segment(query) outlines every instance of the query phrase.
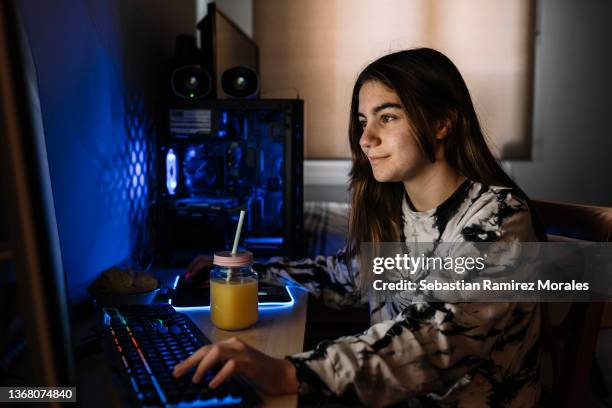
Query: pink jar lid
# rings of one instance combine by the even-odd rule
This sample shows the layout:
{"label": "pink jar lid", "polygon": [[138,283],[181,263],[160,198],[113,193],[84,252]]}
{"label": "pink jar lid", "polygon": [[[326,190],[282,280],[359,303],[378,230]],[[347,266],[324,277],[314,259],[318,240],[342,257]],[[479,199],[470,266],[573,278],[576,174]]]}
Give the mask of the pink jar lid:
{"label": "pink jar lid", "polygon": [[222,251],[214,253],[213,264],[219,266],[233,267],[237,267],[249,265],[253,263],[253,254],[248,251],[239,251],[235,254],[232,254],[231,251]]}

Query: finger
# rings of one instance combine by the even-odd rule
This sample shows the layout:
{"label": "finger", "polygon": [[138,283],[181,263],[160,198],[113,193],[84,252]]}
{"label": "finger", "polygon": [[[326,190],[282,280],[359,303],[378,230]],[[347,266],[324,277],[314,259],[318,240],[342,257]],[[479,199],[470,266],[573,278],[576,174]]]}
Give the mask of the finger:
{"label": "finger", "polygon": [[221,357],[221,348],[217,346],[212,348],[204,357],[200,362],[192,378],[192,383],[199,383],[206,372],[216,365],[219,361]]}
{"label": "finger", "polygon": [[186,273],[192,276],[198,273],[199,271],[208,266],[212,263],[212,258],[208,255],[200,255],[194,259],[190,264],[187,269]]}
{"label": "finger", "polygon": [[240,353],[244,353],[246,350],[248,345],[243,341],[235,337],[233,337],[220,342],[225,345],[231,349]]}
{"label": "finger", "polygon": [[210,388],[215,388],[223,382],[229,379],[233,375],[236,370],[236,363],[234,359],[230,359],[217,374],[208,384]]}
{"label": "finger", "polygon": [[202,267],[199,265],[203,262],[202,258],[202,255],[198,255],[188,266],[186,272],[187,275],[192,275],[198,270]]}
{"label": "finger", "polygon": [[204,346],[199,349],[189,357],[174,367],[173,374],[175,378],[181,377],[183,375],[193,367],[197,365],[199,361],[201,361],[208,352],[211,346]]}

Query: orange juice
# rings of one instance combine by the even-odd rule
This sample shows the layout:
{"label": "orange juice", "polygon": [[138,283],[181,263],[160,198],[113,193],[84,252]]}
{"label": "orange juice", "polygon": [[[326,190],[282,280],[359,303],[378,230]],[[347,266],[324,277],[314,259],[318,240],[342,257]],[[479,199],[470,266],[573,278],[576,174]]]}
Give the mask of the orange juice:
{"label": "orange juice", "polygon": [[211,318],[213,323],[217,328],[225,330],[238,330],[247,328],[255,324],[258,319],[258,283],[256,279],[249,279],[240,281],[216,279],[211,279],[210,283],[211,305]]}

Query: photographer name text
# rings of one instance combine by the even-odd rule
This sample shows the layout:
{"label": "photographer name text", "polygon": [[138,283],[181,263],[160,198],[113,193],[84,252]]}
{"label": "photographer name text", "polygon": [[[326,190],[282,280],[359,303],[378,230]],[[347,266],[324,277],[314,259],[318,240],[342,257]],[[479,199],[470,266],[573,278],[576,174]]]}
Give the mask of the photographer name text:
{"label": "photographer name text", "polygon": [[381,279],[373,280],[373,289],[377,291],[413,291],[417,290],[426,291],[589,291],[589,282],[581,282],[574,280],[570,282],[557,282],[549,280],[538,280],[535,282],[521,282],[513,280],[506,282],[499,282],[485,279],[480,282],[471,282],[463,280],[449,282],[445,281],[423,279],[416,281],[412,281],[407,279],[391,282],[384,281]]}

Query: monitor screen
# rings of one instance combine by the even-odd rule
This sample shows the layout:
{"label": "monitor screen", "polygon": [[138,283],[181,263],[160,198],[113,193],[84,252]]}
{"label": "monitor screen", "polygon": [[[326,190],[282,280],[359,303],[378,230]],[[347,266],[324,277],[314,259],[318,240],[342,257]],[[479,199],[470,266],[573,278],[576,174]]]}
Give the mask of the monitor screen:
{"label": "monitor screen", "polygon": [[74,368],[68,314],[66,288],[54,208],[35,68],[26,35],[13,1],[0,1],[0,146],[0,170],[9,231],[5,254],[9,252],[14,261],[18,301],[18,312],[24,324],[25,335],[33,380],[39,386],[66,386],[74,384]]}

